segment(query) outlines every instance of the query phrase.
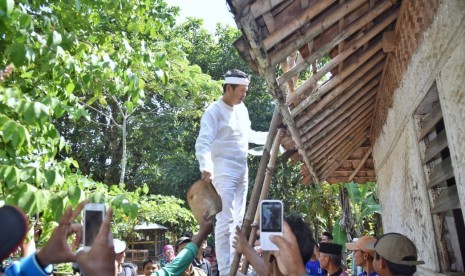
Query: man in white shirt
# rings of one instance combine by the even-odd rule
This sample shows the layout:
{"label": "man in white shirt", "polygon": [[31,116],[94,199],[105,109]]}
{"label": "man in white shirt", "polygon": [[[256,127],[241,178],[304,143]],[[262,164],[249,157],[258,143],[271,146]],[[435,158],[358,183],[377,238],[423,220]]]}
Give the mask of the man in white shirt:
{"label": "man in white shirt", "polygon": [[202,117],[200,130],[195,147],[202,180],[212,182],[222,199],[222,212],[216,215],[215,239],[216,252],[220,275],[229,275],[231,263],[234,256],[232,245],[233,234],[236,225],[241,225],[244,216],[248,182],[248,172],[247,161],[248,143],[265,144],[267,132],[257,132],[252,130],[247,108],[243,102],[248,90],[249,76],[240,70],[234,69],[225,73],[225,81],[223,85],[223,96],[208,107]]}

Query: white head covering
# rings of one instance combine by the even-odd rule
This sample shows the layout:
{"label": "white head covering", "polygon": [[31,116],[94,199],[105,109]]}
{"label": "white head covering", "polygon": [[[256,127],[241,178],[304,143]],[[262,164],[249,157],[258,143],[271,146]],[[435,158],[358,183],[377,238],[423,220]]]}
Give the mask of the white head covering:
{"label": "white head covering", "polygon": [[113,239],[114,246],[114,250],[116,254],[118,254],[122,252],[126,249],[126,243],[124,241],[117,239]]}
{"label": "white head covering", "polygon": [[247,85],[245,86],[249,85],[250,81],[248,78],[232,77],[225,77],[225,79],[224,83],[226,84],[230,84]]}

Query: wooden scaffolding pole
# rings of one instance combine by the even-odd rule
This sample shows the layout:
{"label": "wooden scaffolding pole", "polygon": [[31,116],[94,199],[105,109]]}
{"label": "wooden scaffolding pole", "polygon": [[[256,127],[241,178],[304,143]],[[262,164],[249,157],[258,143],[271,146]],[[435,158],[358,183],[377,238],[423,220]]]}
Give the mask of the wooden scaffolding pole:
{"label": "wooden scaffolding pole", "polygon": [[[266,169],[267,164],[269,159],[273,141],[277,133],[277,127],[281,122],[281,118],[279,108],[275,108],[272,119],[270,124],[269,131],[266,144],[260,162],[251,196],[243,222],[242,231],[246,237],[250,235],[251,230],[251,226],[253,222],[257,208],[261,191],[263,186]],[[233,261],[231,265],[230,275],[236,275],[239,265],[240,260],[240,256],[236,254]]]}
{"label": "wooden scaffolding pole", "polygon": [[[281,136],[283,130],[279,129],[274,139],[273,146],[272,144],[271,154],[266,171],[264,182],[262,188],[259,199],[259,202],[267,197],[268,192],[269,188],[274,172],[276,161],[278,156],[279,148],[281,142],[282,134]],[[251,226],[251,230],[248,242],[252,247],[256,239],[256,232],[258,229],[259,210],[256,207],[255,214],[253,223]],[[242,274],[247,274],[248,267],[249,263],[248,260],[244,260],[241,269]],[[242,254],[236,253],[236,257],[240,260]],[[253,210],[249,211],[252,213]]]}

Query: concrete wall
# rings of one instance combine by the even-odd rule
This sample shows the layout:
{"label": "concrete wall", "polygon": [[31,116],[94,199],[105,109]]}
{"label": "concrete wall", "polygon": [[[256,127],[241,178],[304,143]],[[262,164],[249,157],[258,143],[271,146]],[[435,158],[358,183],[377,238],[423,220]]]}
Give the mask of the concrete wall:
{"label": "concrete wall", "polygon": [[379,195],[381,203],[384,232],[400,232],[412,239],[419,249],[419,257],[427,263],[419,269],[420,274],[432,274],[439,269],[438,251],[434,242],[435,238],[424,172],[421,162],[420,150],[417,140],[417,127],[413,114],[433,83],[437,82],[450,149],[460,197],[462,210],[465,210],[465,71],[465,0],[442,0],[431,25],[422,35],[422,42],[413,56],[400,84],[394,93],[393,103],[381,132],[373,148],[373,154],[377,175]]}

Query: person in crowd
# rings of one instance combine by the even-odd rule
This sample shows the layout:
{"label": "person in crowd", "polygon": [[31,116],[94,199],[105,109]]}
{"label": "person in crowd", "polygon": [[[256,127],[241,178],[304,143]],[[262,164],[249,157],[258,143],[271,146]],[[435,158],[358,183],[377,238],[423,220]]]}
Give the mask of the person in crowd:
{"label": "person in crowd", "polygon": [[326,232],[323,232],[321,237],[320,238],[320,243],[332,243],[333,239],[333,237],[331,233],[324,231]]}
{"label": "person in crowd", "polygon": [[185,273],[189,266],[192,266],[192,262],[197,255],[202,243],[213,230],[214,222],[212,218],[208,220],[204,219],[200,224],[200,228],[198,234],[193,237],[191,241],[188,237],[184,237],[182,242],[179,241],[175,244],[179,245],[183,244],[183,248],[180,249],[176,257],[168,265],[164,267],[152,274],[152,275],[156,276],[175,275],[181,275]]}
{"label": "person in crowd", "polygon": [[205,259],[209,261],[211,265],[212,275],[214,276],[218,276],[218,269],[216,256],[214,248],[212,245],[207,243],[207,247],[204,250],[204,255]]}
{"label": "person in crowd", "polygon": [[143,271],[144,276],[149,276],[153,274],[156,271],[160,269],[159,264],[157,259],[152,259],[148,258],[144,260],[142,265]]}
{"label": "person in crowd", "polygon": [[248,242],[240,227],[236,227],[236,235],[234,239],[233,245],[239,253],[243,254],[255,270],[258,275],[306,275],[305,265],[303,261],[310,258],[316,245],[311,229],[307,223],[298,215],[291,215],[285,219],[283,231],[283,236],[273,236],[270,240],[278,245],[279,251],[266,251],[260,250],[257,252]]}
{"label": "person in crowd", "polygon": [[0,207],[0,221],[2,225],[8,225],[8,227],[0,227],[0,267],[2,264],[3,260],[7,258],[14,252],[16,252],[23,242],[26,235],[28,231],[28,220],[25,214],[18,208],[14,206],[8,205]]}
{"label": "person in crowd", "polygon": [[373,244],[376,242],[376,238],[369,236],[363,236],[354,242],[350,243],[346,243],[347,250],[353,251],[353,265],[360,266],[364,269],[358,276],[377,276],[377,274],[373,268],[373,264],[374,250],[367,248],[367,244]]}
{"label": "person in crowd", "polygon": [[205,250],[207,246],[207,242],[205,239],[202,244],[197,255],[192,264],[194,265],[192,266],[202,269],[207,275],[208,276],[212,276],[212,270],[210,262],[203,256],[204,250]]}
{"label": "person in crowd", "polygon": [[319,252],[319,258],[320,266],[328,272],[328,276],[349,276],[341,267],[342,263],[342,246],[338,244],[334,243],[320,243]]}
{"label": "person in crowd", "polygon": [[163,249],[163,255],[161,259],[160,260],[160,266],[163,267],[164,267],[169,263],[175,258],[175,253],[174,249],[172,245],[168,244],[169,245],[165,245]]}
{"label": "person in crowd", "polygon": [[413,275],[416,271],[416,266],[425,263],[422,261],[418,260],[417,249],[414,243],[407,237],[398,233],[389,233],[382,236],[374,243],[366,244],[366,248],[374,250],[373,268],[379,276],[404,275]]}
{"label": "person in crowd", "polygon": [[307,272],[308,275],[313,276],[323,276],[323,271],[320,266],[319,259],[318,261],[319,250],[317,245],[315,245],[314,251],[311,257],[307,262],[305,266],[305,268]]}
{"label": "person in crowd", "polygon": [[121,240],[117,239],[114,239],[113,241],[115,253],[115,268],[117,275],[118,276],[136,276],[137,274],[133,264],[127,263],[125,263],[126,251],[127,247],[125,242]]}
{"label": "person in crowd", "polygon": [[[112,208],[108,209],[100,230],[94,242],[94,244],[89,252],[81,252],[77,255],[70,249],[76,245],[70,247],[67,241],[69,236],[76,235],[75,242],[80,243],[82,235],[82,225],[73,223],[75,219],[80,213],[87,201],[79,203],[74,211],[70,206],[65,211],[58,225],[54,230],[50,238],[45,244],[43,248],[33,253],[19,261],[15,262],[5,269],[5,275],[11,276],[32,275],[51,275],[53,271],[53,265],[68,262],[77,262],[84,274],[89,275],[115,276],[115,268],[114,264],[115,256],[110,230],[110,223],[112,215]],[[101,260],[95,265],[94,260],[97,256]],[[14,229],[15,225],[9,225]]]}
{"label": "person in crowd", "polygon": [[[205,276],[208,274],[201,268],[197,267],[193,265],[193,263],[196,258],[197,257],[195,257],[192,263],[187,267],[183,274],[185,276],[191,276],[189,275],[198,276]],[[182,237],[176,242],[175,249],[175,250],[178,255],[180,251],[183,250],[186,245],[192,241],[189,237]],[[198,251],[199,252],[201,247],[202,246],[200,246]],[[198,253],[197,254],[196,256],[198,256]]]}
{"label": "person in crowd", "polygon": [[267,133],[252,131],[248,111],[243,101],[246,96],[250,80],[248,74],[236,69],[226,72],[223,87],[223,96],[208,107],[202,116],[199,134],[196,141],[195,148],[202,180],[212,182],[222,199],[222,212],[216,215],[215,239],[216,252],[220,275],[229,275],[230,268],[234,253],[231,244],[232,234],[236,225],[241,225],[244,216],[248,182],[248,170],[247,163],[248,143],[262,144],[266,142]]}

